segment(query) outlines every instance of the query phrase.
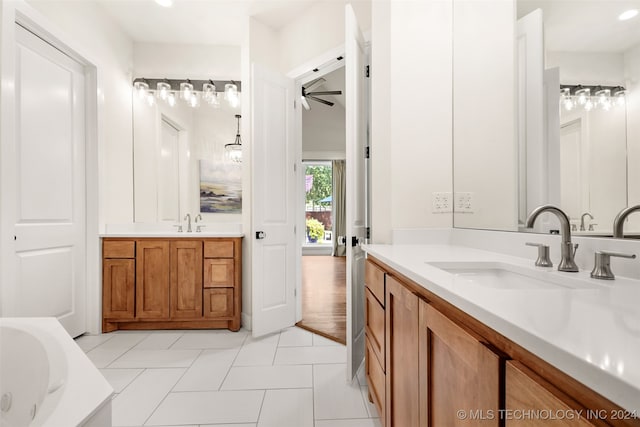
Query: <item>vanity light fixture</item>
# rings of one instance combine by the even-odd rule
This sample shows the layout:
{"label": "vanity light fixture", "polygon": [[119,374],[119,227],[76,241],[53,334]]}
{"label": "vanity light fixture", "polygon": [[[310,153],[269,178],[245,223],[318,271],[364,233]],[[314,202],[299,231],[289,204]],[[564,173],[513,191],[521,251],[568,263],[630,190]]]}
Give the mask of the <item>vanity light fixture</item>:
{"label": "vanity light fixture", "polygon": [[240,121],[241,115],[237,114],[235,116],[237,120],[237,131],[234,143],[226,144],[225,147],[225,154],[227,158],[233,162],[239,163],[242,162],[242,144],[240,132]]}
{"label": "vanity light fixture", "polygon": [[194,108],[196,108],[205,103],[210,106],[216,108],[220,106],[220,95],[223,87],[225,90],[225,98],[232,108],[237,108],[240,103],[239,93],[241,89],[241,82],[230,80],[204,80],[176,79],[136,78],[133,82],[134,90],[142,101],[146,101],[150,106],[154,105],[157,100],[162,100],[172,107],[176,105],[179,99]]}
{"label": "vanity light fixture", "polygon": [[636,9],[631,9],[621,13],[617,18],[621,21],[625,21],[633,18],[637,16],[640,10]]}
{"label": "vanity light fixture", "polygon": [[619,86],[612,90],[612,95],[615,100],[615,104],[619,106],[624,106],[626,102],[626,91],[623,87]]}

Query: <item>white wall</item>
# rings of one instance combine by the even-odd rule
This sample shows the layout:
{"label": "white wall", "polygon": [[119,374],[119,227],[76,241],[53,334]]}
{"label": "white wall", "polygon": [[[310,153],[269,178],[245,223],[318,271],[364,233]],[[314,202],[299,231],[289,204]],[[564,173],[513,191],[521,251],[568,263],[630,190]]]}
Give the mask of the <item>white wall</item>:
{"label": "white wall", "polygon": [[240,46],[202,45],[143,43],[135,42],[134,47],[134,77],[181,79],[182,78],[224,80],[233,79],[240,80],[241,64],[240,58],[241,52]]}
{"label": "white wall", "polygon": [[[640,90],[640,46],[636,46],[625,53],[624,57],[625,69],[625,76],[627,92],[627,136],[628,158],[628,187],[629,194],[628,205],[631,206],[640,204]],[[634,213],[629,218],[629,222],[625,227],[626,230],[640,231],[640,213]]]}
{"label": "white wall", "polygon": [[280,50],[277,56],[278,66],[281,71],[286,73],[330,50],[344,45],[345,35],[345,5],[350,2],[364,33],[371,29],[371,0],[336,0],[318,2],[306,10],[279,31],[278,35]]}
{"label": "white wall", "polygon": [[391,4],[389,0],[372,2],[371,55],[370,61],[372,73],[370,79],[371,101],[370,109],[371,149],[372,156],[370,162],[372,190],[370,196],[372,241],[378,243],[391,243],[391,229],[392,225],[391,214],[392,209],[391,196],[391,131],[389,121],[391,113],[391,69],[390,65],[391,51]]}
{"label": "white wall", "polygon": [[332,107],[326,106],[310,100],[311,110],[302,110],[302,160],[324,160],[345,159],[346,138],[345,123],[345,109],[341,104],[337,103]]}
{"label": "white wall", "polygon": [[517,188],[515,136],[515,93],[514,89],[515,39],[515,1],[483,0],[471,2],[454,2],[454,62],[453,93],[454,155],[454,187],[456,192],[469,192],[473,194],[473,213],[454,213],[454,223],[456,227],[509,230],[517,230]]}
{"label": "white wall", "polygon": [[608,85],[615,86],[624,84],[624,55],[620,53],[590,53],[568,52],[546,52],[546,68],[560,67],[560,84],[567,84],[600,85]]}
{"label": "white wall", "polygon": [[131,222],[133,218],[133,192],[132,131],[131,74],[133,58],[133,43],[96,3],[88,2],[74,2],[73,7],[67,1],[47,0],[32,0],[27,2],[41,13],[86,52],[90,53],[97,63],[98,69],[100,103],[104,106],[102,120],[98,127],[103,144],[101,148],[103,172],[101,176],[101,208],[102,223],[120,223]]}

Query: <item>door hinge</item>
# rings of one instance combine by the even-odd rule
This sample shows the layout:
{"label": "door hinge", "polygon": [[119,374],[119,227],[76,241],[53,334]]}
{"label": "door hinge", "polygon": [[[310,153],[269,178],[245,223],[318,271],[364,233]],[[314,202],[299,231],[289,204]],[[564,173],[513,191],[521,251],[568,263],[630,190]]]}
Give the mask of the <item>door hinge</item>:
{"label": "door hinge", "polygon": [[294,288],[294,297],[297,297],[297,288]]}
{"label": "door hinge", "polygon": [[365,157],[366,159],[370,159],[371,155],[370,148],[370,146],[366,146],[365,149]]}
{"label": "door hinge", "polygon": [[297,232],[297,228],[294,224],[294,234],[298,233]]}
{"label": "door hinge", "polygon": [[370,239],[371,237],[371,229],[370,227],[366,227],[365,229],[365,233],[366,239]]}
{"label": "door hinge", "polygon": [[297,172],[297,164],[295,163],[294,162],[293,167],[294,172]]}
{"label": "door hinge", "polygon": [[295,99],[293,101],[293,108],[296,109],[297,107],[297,103]]}
{"label": "door hinge", "polygon": [[369,78],[370,76],[370,65],[366,65],[365,70],[365,77]]}

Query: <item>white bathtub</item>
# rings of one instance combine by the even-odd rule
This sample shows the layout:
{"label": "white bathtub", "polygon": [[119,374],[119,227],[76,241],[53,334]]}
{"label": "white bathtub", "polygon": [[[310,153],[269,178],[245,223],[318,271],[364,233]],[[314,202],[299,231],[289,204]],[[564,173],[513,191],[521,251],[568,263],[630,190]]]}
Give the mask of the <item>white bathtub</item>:
{"label": "white bathtub", "polygon": [[113,389],[66,332],[55,318],[0,318],[0,427],[30,427],[43,426],[58,427],[89,426],[104,427],[111,426],[111,397]]}

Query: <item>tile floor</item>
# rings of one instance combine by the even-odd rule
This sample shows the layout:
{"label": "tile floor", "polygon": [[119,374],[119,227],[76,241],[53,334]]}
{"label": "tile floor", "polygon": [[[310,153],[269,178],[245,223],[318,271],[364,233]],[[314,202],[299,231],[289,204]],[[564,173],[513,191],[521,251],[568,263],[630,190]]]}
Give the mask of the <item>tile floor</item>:
{"label": "tile floor", "polygon": [[249,332],[242,330],[236,333],[224,330],[210,331],[120,331],[104,335],[79,337],[76,341],[115,389],[112,420],[114,426],[191,426],[244,427],[380,427],[376,408],[368,402],[366,381],[361,371],[353,384],[346,383],[346,347],[299,328],[294,327],[260,339],[253,339]]}

